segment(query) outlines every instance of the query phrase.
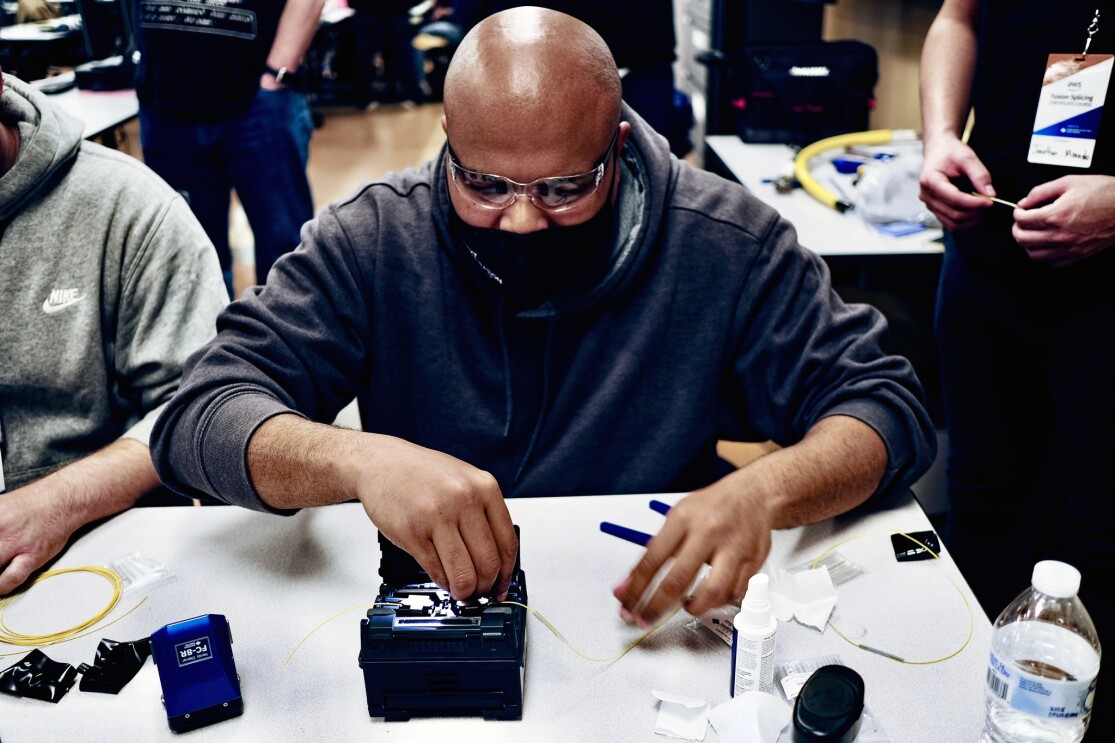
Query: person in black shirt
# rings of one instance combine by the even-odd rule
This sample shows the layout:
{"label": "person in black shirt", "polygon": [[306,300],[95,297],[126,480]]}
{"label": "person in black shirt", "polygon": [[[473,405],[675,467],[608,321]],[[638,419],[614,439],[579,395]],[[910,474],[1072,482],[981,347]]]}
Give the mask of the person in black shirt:
{"label": "person in black shirt", "polygon": [[313,125],[307,100],[295,89],[298,66],[317,29],[324,0],[204,0],[186,5],[139,0],[137,26],[141,60],[137,76],[142,146],[145,162],[177,190],[184,194],[217,250],[227,281],[231,287],[231,259],[228,241],[228,219],[231,189],[235,188],[254,233],[257,282],[262,284],[276,258],[298,246],[300,226],[313,217],[313,203],[305,171]]}
{"label": "person in black shirt", "polygon": [[[1025,587],[1036,560],[1061,559],[1082,570],[1081,595],[1104,643],[1115,636],[1115,528],[1104,503],[1113,490],[1108,459],[1115,448],[1115,393],[1115,218],[1115,114],[1102,115],[1096,133],[1056,145],[1077,150],[1087,138],[1095,142],[1089,166],[1031,162],[1050,159],[1033,135],[1046,125],[1038,101],[1055,93],[1050,55],[1080,56],[1098,5],[1100,16],[1087,59],[1095,64],[1115,50],[1115,3],[1074,0],[1053,4],[1035,0],[946,0],[929,32],[923,52],[921,76],[925,163],[921,177],[922,197],[949,231],[938,300],[937,327],[949,438],[950,550],[992,620]],[[1110,740],[1115,714],[1103,709],[1093,715],[1089,739]],[[975,124],[968,145],[959,136],[970,105],[975,108]],[[1102,665],[1097,689],[1115,689],[1108,681],[1115,664]],[[992,201],[987,195],[1018,203],[1018,209]],[[1110,95],[1110,77],[1098,85]]]}

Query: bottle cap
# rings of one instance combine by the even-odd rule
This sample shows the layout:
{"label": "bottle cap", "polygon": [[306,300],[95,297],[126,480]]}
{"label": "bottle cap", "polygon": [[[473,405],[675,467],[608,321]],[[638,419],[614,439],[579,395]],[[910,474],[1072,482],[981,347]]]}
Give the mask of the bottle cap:
{"label": "bottle cap", "polygon": [[861,676],[853,669],[840,665],[826,665],[814,672],[805,683],[795,701],[792,717],[793,743],[811,743],[815,741],[824,741],[828,743],[852,743],[860,730],[864,705],[865,685]]}
{"label": "bottle cap", "polygon": [[770,622],[771,607],[769,599],[769,577],[763,573],[757,573],[749,579],[747,591],[741,605],[739,617],[743,625],[748,628],[759,629],[765,628]]}
{"label": "bottle cap", "polygon": [[1051,560],[1045,560],[1036,563],[1032,576],[1033,587],[1040,592],[1056,598],[1069,598],[1075,596],[1079,590],[1081,579],[1081,574],[1076,568],[1063,562]]}

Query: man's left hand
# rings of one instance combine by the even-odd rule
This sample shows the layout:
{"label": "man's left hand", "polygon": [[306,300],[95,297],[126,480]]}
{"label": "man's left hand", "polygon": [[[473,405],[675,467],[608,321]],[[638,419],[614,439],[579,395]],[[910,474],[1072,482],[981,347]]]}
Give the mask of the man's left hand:
{"label": "man's left hand", "polygon": [[[761,493],[754,487],[741,489],[739,480],[731,476],[692,493],[673,506],[662,529],[649,543],[645,554],[628,578],[615,589],[614,594],[622,604],[621,617],[648,628],[682,598],[704,563],[711,566],[711,572],[684,606],[692,615],[700,615],[711,609],[739,599],[745,593],[748,579],[763,565],[771,546],[771,521]],[[652,595],[644,596],[653,579],[670,557],[675,559]]]}
{"label": "man's left hand", "polygon": [[1013,237],[1027,252],[1032,259],[1056,266],[1066,266],[1085,259],[1115,244],[1115,177],[1094,175],[1074,175],[1063,177],[1036,187],[1020,201],[1014,215]]}

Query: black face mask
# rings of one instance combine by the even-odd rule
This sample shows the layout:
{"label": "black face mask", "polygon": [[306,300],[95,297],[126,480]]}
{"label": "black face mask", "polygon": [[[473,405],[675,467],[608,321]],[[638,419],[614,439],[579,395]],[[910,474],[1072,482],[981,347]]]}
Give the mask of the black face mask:
{"label": "black face mask", "polygon": [[516,311],[537,307],[550,298],[560,289],[580,277],[590,277],[611,254],[615,222],[614,209],[609,198],[598,213],[584,223],[567,227],[553,226],[526,235],[494,229],[471,227],[454,214],[452,220],[471,256],[487,276],[501,285],[507,308]]}

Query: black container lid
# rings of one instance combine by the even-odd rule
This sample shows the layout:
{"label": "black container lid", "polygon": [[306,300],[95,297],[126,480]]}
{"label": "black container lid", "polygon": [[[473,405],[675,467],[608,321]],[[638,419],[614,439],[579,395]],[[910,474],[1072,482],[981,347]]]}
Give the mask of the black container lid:
{"label": "black container lid", "polygon": [[802,688],[796,700],[793,713],[793,742],[798,743],[817,741],[830,741],[842,743],[852,743],[859,731],[864,702],[864,682],[861,676],[853,669],[840,665],[829,665],[819,669],[810,677]]}

